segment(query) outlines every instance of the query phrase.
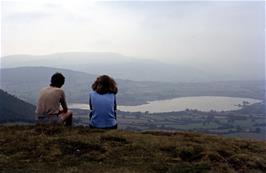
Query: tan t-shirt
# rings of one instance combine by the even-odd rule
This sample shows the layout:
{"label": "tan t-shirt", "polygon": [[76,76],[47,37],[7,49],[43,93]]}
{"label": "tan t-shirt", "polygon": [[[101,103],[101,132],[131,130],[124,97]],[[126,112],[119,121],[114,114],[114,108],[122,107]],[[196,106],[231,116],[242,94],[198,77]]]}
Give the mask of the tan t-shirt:
{"label": "tan t-shirt", "polygon": [[51,115],[58,114],[60,110],[60,104],[64,109],[64,107],[67,108],[64,91],[61,89],[56,87],[52,87],[50,86],[42,89],[41,89],[38,100],[36,108],[36,114],[41,115]]}

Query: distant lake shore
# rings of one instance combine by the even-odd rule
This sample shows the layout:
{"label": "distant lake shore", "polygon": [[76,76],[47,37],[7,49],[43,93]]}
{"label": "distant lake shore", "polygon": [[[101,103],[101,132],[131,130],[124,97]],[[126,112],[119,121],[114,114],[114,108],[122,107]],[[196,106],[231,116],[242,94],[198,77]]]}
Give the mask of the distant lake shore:
{"label": "distant lake shore", "polygon": [[[229,97],[207,96],[198,96],[196,97],[182,97],[171,99],[163,100],[151,101],[146,104],[139,105],[135,106],[118,106],[118,110],[122,111],[131,112],[145,112],[147,111],[151,113],[160,113],[165,112],[182,111],[188,109],[196,109],[202,111],[212,111],[210,110],[219,111],[224,111],[237,110],[242,108],[240,107],[244,104],[248,105],[260,102],[262,102],[262,100],[253,99],[249,98]],[[71,103],[69,106],[70,108],[83,109],[88,110],[89,108],[89,104]]]}

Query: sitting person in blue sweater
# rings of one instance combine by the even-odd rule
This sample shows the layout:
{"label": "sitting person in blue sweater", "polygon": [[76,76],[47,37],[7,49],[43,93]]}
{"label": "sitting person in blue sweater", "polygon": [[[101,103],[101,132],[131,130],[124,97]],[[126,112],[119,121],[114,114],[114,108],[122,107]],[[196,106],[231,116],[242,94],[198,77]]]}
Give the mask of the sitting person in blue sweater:
{"label": "sitting person in blue sweater", "polygon": [[90,119],[89,124],[90,128],[109,129],[117,129],[117,125],[116,108],[117,107],[116,102],[116,95],[118,91],[116,83],[112,78],[106,75],[102,75],[101,77],[100,75],[92,85],[92,90],[94,90],[89,93],[89,103],[91,112],[90,113]]}

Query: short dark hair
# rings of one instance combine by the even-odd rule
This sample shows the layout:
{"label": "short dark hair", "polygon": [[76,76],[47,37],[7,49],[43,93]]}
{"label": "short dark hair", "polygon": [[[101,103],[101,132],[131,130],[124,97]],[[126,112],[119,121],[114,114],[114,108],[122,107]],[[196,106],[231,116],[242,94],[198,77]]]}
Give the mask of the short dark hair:
{"label": "short dark hair", "polygon": [[61,88],[63,85],[65,81],[65,77],[60,73],[56,72],[56,73],[52,75],[51,79],[51,83],[50,86]]}
{"label": "short dark hair", "polygon": [[100,75],[92,85],[92,89],[97,92],[97,93],[102,94],[110,93],[117,94],[118,90],[117,87],[117,85],[113,78],[112,78],[107,75],[102,75],[101,77]]}

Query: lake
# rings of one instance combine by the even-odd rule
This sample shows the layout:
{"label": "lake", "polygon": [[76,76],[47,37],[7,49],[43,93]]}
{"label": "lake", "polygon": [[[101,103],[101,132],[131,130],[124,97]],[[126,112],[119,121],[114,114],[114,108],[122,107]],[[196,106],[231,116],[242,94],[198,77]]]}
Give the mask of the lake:
{"label": "lake", "polygon": [[[135,106],[118,106],[118,109],[122,111],[135,112],[143,112],[148,111],[151,113],[169,112],[176,111],[182,111],[188,109],[196,109],[202,111],[208,111],[212,110],[219,111],[223,111],[236,110],[240,109],[239,104],[243,105],[243,101],[245,101],[249,103],[250,104],[261,102],[261,100],[254,99],[248,98],[228,97],[208,96],[198,96],[196,97],[183,97],[165,100],[151,101],[146,104]],[[90,109],[89,108],[88,104],[82,104],[74,103],[69,105],[70,108],[86,109]]]}

